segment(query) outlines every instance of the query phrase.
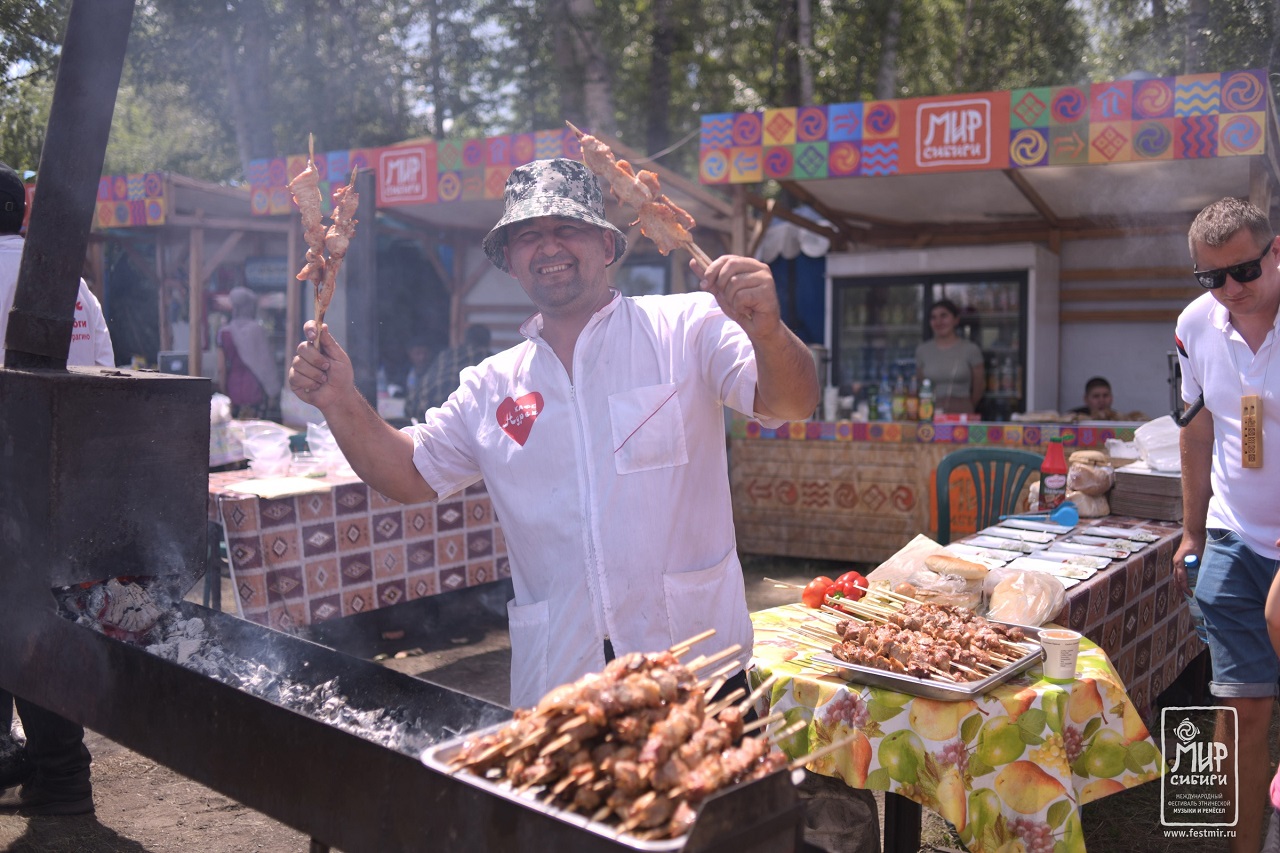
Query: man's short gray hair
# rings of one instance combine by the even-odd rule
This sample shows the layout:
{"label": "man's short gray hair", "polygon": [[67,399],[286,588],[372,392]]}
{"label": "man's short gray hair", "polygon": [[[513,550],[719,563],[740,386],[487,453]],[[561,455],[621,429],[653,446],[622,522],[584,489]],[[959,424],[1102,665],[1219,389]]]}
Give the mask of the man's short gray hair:
{"label": "man's short gray hair", "polygon": [[1247,228],[1253,236],[1260,250],[1273,238],[1274,232],[1266,213],[1246,199],[1226,197],[1205,207],[1197,216],[1190,228],[1188,236],[1189,249],[1194,262],[1197,243],[1216,248],[1225,244],[1243,228]]}

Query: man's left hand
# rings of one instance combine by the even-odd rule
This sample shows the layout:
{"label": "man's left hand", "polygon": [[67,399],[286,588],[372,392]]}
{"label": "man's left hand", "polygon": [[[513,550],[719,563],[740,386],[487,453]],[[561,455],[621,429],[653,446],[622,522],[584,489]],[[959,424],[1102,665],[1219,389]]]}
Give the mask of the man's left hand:
{"label": "man's left hand", "polygon": [[[780,310],[774,279],[768,266],[760,261],[742,256],[726,255],[714,260],[702,275],[702,289],[713,294],[726,315],[743,327],[749,337],[766,336],[776,332],[781,323]],[[699,265],[691,261],[691,266],[697,273]]]}

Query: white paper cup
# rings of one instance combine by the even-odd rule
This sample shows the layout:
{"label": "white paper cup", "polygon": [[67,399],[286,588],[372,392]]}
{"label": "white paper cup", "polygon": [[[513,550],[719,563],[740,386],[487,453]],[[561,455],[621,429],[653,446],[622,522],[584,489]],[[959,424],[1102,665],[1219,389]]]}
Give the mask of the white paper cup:
{"label": "white paper cup", "polygon": [[1044,650],[1045,656],[1043,667],[1045,678],[1052,681],[1072,681],[1075,676],[1081,633],[1066,629],[1051,628],[1040,630],[1039,640]]}

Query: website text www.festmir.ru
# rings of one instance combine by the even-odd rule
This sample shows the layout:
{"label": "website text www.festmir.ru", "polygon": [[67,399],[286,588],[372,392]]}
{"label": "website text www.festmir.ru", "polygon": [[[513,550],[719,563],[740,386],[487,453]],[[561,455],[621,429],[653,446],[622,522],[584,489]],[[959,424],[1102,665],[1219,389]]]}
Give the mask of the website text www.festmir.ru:
{"label": "website text www.festmir.ru", "polygon": [[1235,830],[1229,829],[1205,828],[1196,828],[1176,829],[1166,828],[1163,832],[1163,836],[1170,839],[1189,838],[1211,839],[1216,838],[1234,838],[1236,834]]}

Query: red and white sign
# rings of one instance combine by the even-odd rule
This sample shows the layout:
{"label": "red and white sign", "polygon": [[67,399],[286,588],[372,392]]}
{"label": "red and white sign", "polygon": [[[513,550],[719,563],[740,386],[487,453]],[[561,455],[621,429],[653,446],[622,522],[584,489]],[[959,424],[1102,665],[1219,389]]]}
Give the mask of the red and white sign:
{"label": "red and white sign", "polygon": [[378,179],[377,202],[379,206],[390,206],[406,204],[427,203],[434,201],[434,190],[435,166],[433,154],[426,146],[407,146],[385,149],[380,152],[378,162]]}
{"label": "red and white sign", "polygon": [[916,165],[922,168],[984,165],[991,162],[992,113],[990,100],[985,99],[958,100],[923,102],[918,104],[916,116]]}

